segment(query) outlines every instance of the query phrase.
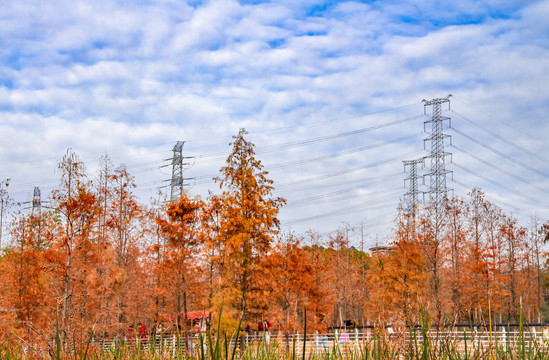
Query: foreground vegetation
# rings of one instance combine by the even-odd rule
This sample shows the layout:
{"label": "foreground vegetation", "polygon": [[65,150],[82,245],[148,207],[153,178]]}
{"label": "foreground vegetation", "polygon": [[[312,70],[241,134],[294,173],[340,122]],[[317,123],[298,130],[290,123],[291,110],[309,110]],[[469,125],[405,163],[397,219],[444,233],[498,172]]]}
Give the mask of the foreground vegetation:
{"label": "foreground vegetation", "polygon": [[542,338],[529,338],[522,328],[517,337],[511,341],[501,342],[495,337],[487,341],[482,341],[465,333],[456,337],[456,332],[438,333],[433,334],[425,328],[413,329],[405,334],[397,334],[389,335],[385,332],[376,332],[361,340],[343,344],[336,341],[328,347],[319,346],[318,341],[310,334],[307,340],[294,340],[289,343],[274,339],[270,341],[262,340],[248,343],[245,350],[238,346],[238,334],[233,332],[232,336],[214,334],[202,335],[187,343],[180,337],[174,347],[152,339],[148,345],[143,345],[139,342],[133,345],[124,342],[101,346],[91,341],[80,338],[70,342],[68,347],[62,347],[58,341],[49,351],[31,351],[10,343],[0,347],[0,360],[41,359],[46,358],[58,360],[64,359],[85,360],[121,359],[164,360],[186,359],[193,360],[298,360],[346,360],[419,359],[423,360],[440,359],[549,359],[549,340]]}

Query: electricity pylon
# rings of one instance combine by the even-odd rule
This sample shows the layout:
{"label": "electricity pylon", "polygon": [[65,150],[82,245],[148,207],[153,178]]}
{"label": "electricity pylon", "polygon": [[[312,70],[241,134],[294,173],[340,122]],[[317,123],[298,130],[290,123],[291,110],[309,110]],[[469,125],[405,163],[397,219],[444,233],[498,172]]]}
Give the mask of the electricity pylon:
{"label": "electricity pylon", "polygon": [[182,151],[184,143],[183,141],[177,141],[177,142],[173,149],[172,166],[171,190],[170,197],[170,202],[172,202],[181,196],[183,192],[184,185],[183,170],[183,158]]}
{"label": "electricity pylon", "polygon": [[421,159],[409,160],[403,160],[405,171],[408,169],[409,175],[404,181],[404,182],[408,181],[409,186],[408,190],[405,194],[405,202],[406,206],[405,209],[407,213],[412,219],[413,222],[415,218],[416,209],[418,205],[418,196],[419,192],[418,187],[418,179],[423,177],[418,176],[417,167],[419,164],[424,165],[424,160],[422,157]]}
{"label": "electricity pylon", "polygon": [[34,187],[32,205],[32,214],[38,217],[40,217],[41,213],[41,193],[39,187]]}
{"label": "electricity pylon", "polygon": [[424,113],[427,106],[433,106],[431,119],[425,122],[425,125],[430,123],[432,127],[430,137],[424,140],[431,142],[431,152],[428,158],[430,158],[430,171],[424,176],[429,176],[430,180],[430,185],[429,189],[430,199],[435,208],[435,219],[437,226],[440,226],[444,213],[444,204],[447,198],[448,190],[446,184],[446,175],[451,172],[446,170],[445,163],[445,159],[450,153],[444,151],[444,145],[445,139],[451,137],[443,133],[443,121],[448,120],[451,118],[442,116],[441,104],[448,103],[450,106],[450,100],[451,94],[444,98],[436,98],[428,101],[423,99],[424,109]]}
{"label": "electricity pylon", "polygon": [[183,170],[184,166],[189,165],[189,163],[185,163],[183,159],[190,159],[194,157],[184,157],[182,153],[184,142],[179,140],[173,148],[172,167],[172,176],[170,184],[171,189],[170,196],[170,202],[177,200],[181,196],[186,185],[184,182],[186,180],[191,180],[195,178],[185,178],[183,175]]}

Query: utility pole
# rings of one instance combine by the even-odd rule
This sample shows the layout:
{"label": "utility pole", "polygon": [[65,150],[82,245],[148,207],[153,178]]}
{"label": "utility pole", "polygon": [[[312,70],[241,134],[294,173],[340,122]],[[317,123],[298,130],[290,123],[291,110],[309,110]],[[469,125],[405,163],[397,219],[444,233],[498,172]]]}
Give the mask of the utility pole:
{"label": "utility pole", "polygon": [[424,125],[431,123],[432,128],[430,137],[424,140],[431,142],[431,152],[429,156],[431,162],[430,171],[425,175],[430,177],[430,185],[429,189],[430,199],[435,207],[435,219],[437,228],[440,226],[444,215],[444,204],[447,198],[446,175],[451,172],[446,171],[445,162],[446,155],[452,155],[444,151],[444,145],[445,139],[451,137],[443,133],[443,121],[448,120],[451,118],[442,116],[441,105],[447,102],[449,107],[451,94],[444,98],[437,98],[430,100],[423,100],[425,114],[426,112],[426,106],[433,106],[431,119],[425,122]]}

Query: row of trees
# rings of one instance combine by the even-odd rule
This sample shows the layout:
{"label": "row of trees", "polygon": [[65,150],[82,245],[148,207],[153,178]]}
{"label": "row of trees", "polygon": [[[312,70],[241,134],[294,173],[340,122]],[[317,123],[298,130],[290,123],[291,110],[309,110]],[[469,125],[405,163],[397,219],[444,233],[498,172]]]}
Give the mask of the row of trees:
{"label": "row of trees", "polygon": [[388,254],[374,256],[371,267],[371,283],[380,283],[369,296],[377,305],[372,315],[379,318],[397,318],[413,324],[421,312],[427,309],[436,323],[477,322],[491,321],[506,322],[517,322],[521,311],[528,322],[541,321],[547,290],[547,254],[544,247],[544,235],[539,224],[534,223],[530,230],[518,225],[516,219],[507,215],[498,207],[486,200],[481,190],[474,189],[467,199],[455,198],[446,200],[442,221],[437,216],[435,205],[410,213],[401,212],[395,223],[392,241],[392,251]]}
{"label": "row of trees", "polygon": [[422,309],[428,311],[438,322],[486,319],[489,309],[501,320],[517,319],[521,303],[528,320],[538,318],[545,291],[545,256],[540,235],[520,227],[515,220],[487,201],[479,190],[474,190],[468,200],[454,199],[448,201],[443,226],[434,221],[431,207],[411,215],[401,211],[395,223],[389,252],[371,255],[350,246],[346,228],[324,238],[313,232],[305,234],[279,233],[278,211],[285,201],[272,195],[273,186],[259,160],[255,158],[253,145],[245,139],[246,132],[241,130],[232,143],[232,150],[217,179],[221,192],[204,199],[184,191],[176,201],[167,202],[159,198],[146,207],[136,201],[134,180],[123,165],[115,168],[107,156],[103,158],[99,176],[92,181],[86,175],[84,165],[70,149],[59,164],[60,187],[52,193],[49,205],[17,216],[11,224],[11,244],[3,249],[0,260],[0,327],[0,341],[9,339],[31,345],[50,342],[57,332],[63,340],[82,331],[92,331],[96,336],[123,337],[128,326],[142,322],[150,327],[174,325],[189,331],[188,311],[204,310],[220,317],[224,327],[235,327],[240,320],[245,326],[267,318],[275,329],[286,331],[301,329],[306,307],[309,329],[324,331],[330,326],[341,326],[350,320],[356,324],[414,323]]}

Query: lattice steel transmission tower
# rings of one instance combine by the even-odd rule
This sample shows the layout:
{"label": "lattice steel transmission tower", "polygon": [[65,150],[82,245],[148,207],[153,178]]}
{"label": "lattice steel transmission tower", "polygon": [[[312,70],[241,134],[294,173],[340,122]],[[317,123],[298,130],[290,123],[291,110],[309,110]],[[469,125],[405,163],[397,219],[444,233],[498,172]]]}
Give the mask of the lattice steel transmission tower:
{"label": "lattice steel transmission tower", "polygon": [[444,145],[445,139],[451,137],[443,133],[443,122],[451,118],[442,116],[441,104],[448,103],[449,107],[451,94],[444,98],[438,98],[427,101],[423,100],[425,114],[427,106],[433,106],[431,119],[425,122],[424,126],[429,123],[432,125],[431,136],[424,141],[430,141],[431,145],[431,152],[429,156],[431,162],[430,171],[424,176],[429,176],[430,180],[430,185],[429,189],[430,199],[435,207],[436,222],[439,226],[444,213],[444,203],[447,197],[448,190],[446,184],[446,174],[452,173],[446,170],[445,162],[446,156],[451,155],[450,153],[444,151]]}
{"label": "lattice steel transmission tower", "polygon": [[183,192],[184,185],[183,168],[183,157],[182,153],[184,142],[182,141],[177,141],[177,142],[173,149],[172,166],[171,190],[170,195],[170,203],[180,197]]}
{"label": "lattice steel transmission tower", "polygon": [[40,217],[41,213],[41,193],[39,187],[34,187],[33,193],[32,208],[32,214],[36,216]]}
{"label": "lattice steel transmission tower", "polygon": [[418,205],[418,196],[419,192],[418,187],[418,179],[423,177],[418,175],[417,166],[421,164],[422,165],[424,164],[424,160],[422,157],[421,159],[409,160],[405,160],[403,161],[405,172],[408,167],[409,171],[409,175],[404,181],[406,185],[407,180],[409,185],[409,190],[405,193],[406,211],[410,216],[412,220],[415,219],[416,210]]}

